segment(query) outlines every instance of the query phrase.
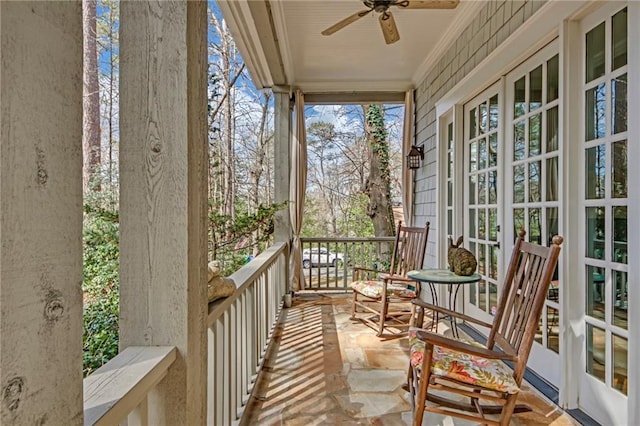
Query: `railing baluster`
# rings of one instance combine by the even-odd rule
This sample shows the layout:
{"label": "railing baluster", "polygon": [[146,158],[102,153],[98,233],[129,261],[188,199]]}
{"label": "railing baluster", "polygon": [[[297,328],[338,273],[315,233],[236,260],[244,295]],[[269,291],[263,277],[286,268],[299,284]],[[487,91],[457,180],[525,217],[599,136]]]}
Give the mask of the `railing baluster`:
{"label": "railing baluster", "polygon": [[127,421],[127,426],[149,426],[148,411],[148,397],[144,397],[140,404],[129,414]]}

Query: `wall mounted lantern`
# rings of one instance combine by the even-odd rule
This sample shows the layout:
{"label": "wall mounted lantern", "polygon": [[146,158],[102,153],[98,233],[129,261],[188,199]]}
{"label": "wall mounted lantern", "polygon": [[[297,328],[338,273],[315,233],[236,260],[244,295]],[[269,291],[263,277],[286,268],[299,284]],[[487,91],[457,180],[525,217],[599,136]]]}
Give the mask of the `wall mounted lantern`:
{"label": "wall mounted lantern", "polygon": [[423,146],[418,146],[412,145],[411,149],[407,155],[407,165],[409,169],[415,170],[420,168],[421,162],[424,158],[424,150]]}

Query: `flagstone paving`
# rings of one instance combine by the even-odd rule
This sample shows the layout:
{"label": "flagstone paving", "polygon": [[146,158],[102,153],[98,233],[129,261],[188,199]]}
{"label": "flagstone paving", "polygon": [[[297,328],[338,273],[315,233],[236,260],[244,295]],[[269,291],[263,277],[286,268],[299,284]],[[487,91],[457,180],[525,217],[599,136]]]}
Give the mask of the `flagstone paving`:
{"label": "flagstone paving", "polygon": [[[362,323],[350,319],[350,300],[344,295],[330,295],[310,294],[295,297],[291,308],[283,310],[282,319],[274,331],[274,343],[267,354],[253,393],[247,406],[242,424],[251,425],[411,425],[412,417],[408,393],[401,388],[405,381],[408,362],[407,337],[378,338],[373,330]],[[511,425],[545,425],[562,426],[579,424],[525,383],[519,401],[532,406],[533,412],[513,415]],[[475,424],[431,413],[425,413],[423,425],[438,426],[457,426]]]}

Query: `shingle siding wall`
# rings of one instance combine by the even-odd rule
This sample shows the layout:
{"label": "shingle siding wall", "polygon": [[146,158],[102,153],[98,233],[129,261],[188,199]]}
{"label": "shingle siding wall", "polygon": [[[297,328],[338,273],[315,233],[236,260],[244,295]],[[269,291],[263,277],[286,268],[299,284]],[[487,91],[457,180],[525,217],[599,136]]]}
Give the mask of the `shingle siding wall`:
{"label": "shingle siding wall", "polygon": [[[437,142],[435,106],[438,100],[450,90],[469,73],[499,45],[541,7],[548,0],[487,0],[473,21],[469,24],[458,38],[440,58],[417,88],[416,99],[416,123],[417,145],[424,144],[425,150],[425,161],[416,176],[415,199],[415,224],[421,224],[430,220],[432,229],[436,230],[438,225],[436,208],[437,194],[436,189],[437,159],[436,146]],[[436,244],[428,244],[425,266],[436,266]],[[435,231],[429,239],[434,240]]]}

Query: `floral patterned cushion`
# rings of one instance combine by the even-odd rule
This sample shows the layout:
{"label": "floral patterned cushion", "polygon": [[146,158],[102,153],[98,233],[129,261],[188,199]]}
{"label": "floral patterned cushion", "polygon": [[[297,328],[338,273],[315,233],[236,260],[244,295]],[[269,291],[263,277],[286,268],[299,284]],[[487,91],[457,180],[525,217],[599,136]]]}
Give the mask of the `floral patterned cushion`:
{"label": "floral patterned cushion", "polygon": [[[514,379],[512,371],[501,360],[492,360],[463,353],[450,349],[434,346],[432,365],[432,374],[452,379],[461,382],[480,386],[501,392],[512,394],[518,393],[520,389]],[[426,344],[417,337],[417,328],[412,327],[409,329],[410,361],[412,367],[421,368]],[[466,342],[472,344],[482,345],[475,342]]]}
{"label": "floral patterned cushion", "polygon": [[[351,288],[357,292],[371,298],[380,298],[382,295],[384,283],[383,281],[369,280],[363,280],[361,281],[356,281],[351,284]],[[390,283],[387,287],[387,295],[391,296],[407,298],[416,298],[416,294],[414,290],[401,285]]]}

